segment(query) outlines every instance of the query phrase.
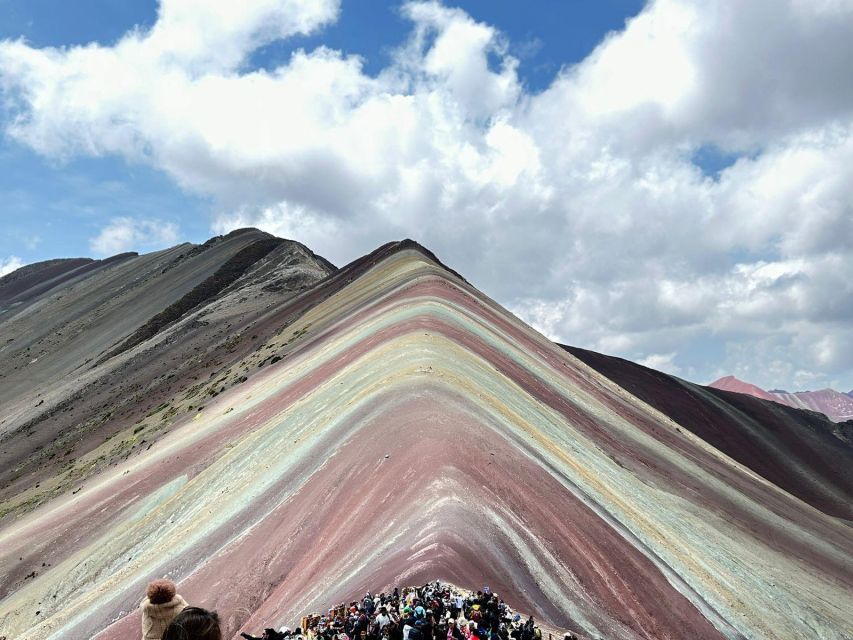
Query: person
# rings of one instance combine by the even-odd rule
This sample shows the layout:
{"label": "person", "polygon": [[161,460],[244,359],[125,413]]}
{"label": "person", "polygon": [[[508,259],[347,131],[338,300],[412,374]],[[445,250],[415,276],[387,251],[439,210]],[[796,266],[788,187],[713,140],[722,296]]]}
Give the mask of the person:
{"label": "person", "polygon": [[403,621],[402,636],[402,640],[409,640],[409,635],[410,637],[411,632],[414,628],[413,619],[407,619]]}
{"label": "person", "polygon": [[284,634],[275,630],[271,628],[266,628],[262,636],[260,637],[253,636],[242,631],[240,635],[247,640],[282,640],[285,636]]}
{"label": "person", "polygon": [[534,621],[533,616],[530,616],[528,620],[524,624],[522,628],[521,635],[521,640],[534,640],[534,629],[535,625]]}
{"label": "person", "polygon": [[475,621],[471,620],[465,628],[464,627],[463,633],[466,639],[467,640],[476,640],[477,636],[477,624]]}
{"label": "person", "polygon": [[214,611],[209,611],[199,607],[186,607],[173,619],[163,634],[161,640],[223,640],[218,614]]}
{"label": "person", "polygon": [[415,623],[413,628],[411,628],[408,636],[408,640],[427,640],[425,635],[423,631],[424,626],[424,622],[422,619],[418,619]]}
{"label": "person", "polygon": [[462,633],[457,627],[456,621],[453,617],[448,620],[448,628],[446,638],[446,640],[463,640],[464,637]]}
{"label": "person", "polygon": [[392,620],[385,605],[379,607],[379,614],[377,615],[375,620],[379,631],[381,633],[387,625],[391,624]]}
{"label": "person", "polygon": [[185,600],[177,594],[176,585],[171,580],[162,579],[149,582],[146,591],[146,596],[140,604],[142,616],[142,640],[161,640],[164,632],[171,622],[182,610],[188,606]]}
{"label": "person", "polygon": [[458,594],[453,597],[453,609],[451,610],[451,614],[453,618],[458,618],[459,614],[462,610],[464,606],[464,598]]}

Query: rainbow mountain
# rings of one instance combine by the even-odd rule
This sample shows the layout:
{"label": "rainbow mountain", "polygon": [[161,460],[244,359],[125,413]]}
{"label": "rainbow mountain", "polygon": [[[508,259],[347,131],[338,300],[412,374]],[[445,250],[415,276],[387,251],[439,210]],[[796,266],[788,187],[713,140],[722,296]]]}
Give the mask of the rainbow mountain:
{"label": "rainbow mountain", "polygon": [[0,422],[0,637],[122,640],[139,633],[138,605],[148,580],[168,575],[188,602],[218,610],[229,638],[270,625],[291,624],[301,615],[372,591],[440,579],[475,589],[485,585],[553,629],[574,629],[582,638],[853,638],[853,490],[851,434],[813,413],[694,385],[617,359],[554,344],[498,305],[412,240],[390,243],[339,270],[303,246],[245,229],[205,244],[106,261],[50,264],[0,281],[0,362],[4,367]]}

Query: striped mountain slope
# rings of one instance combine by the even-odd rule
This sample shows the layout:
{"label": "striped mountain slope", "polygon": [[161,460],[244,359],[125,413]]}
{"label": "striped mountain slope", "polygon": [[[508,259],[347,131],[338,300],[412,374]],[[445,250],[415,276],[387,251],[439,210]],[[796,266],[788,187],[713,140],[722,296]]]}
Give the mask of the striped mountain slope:
{"label": "striped mountain slope", "polygon": [[242,383],[205,396],[174,399],[171,427],[148,447],[94,476],[81,489],[0,524],[0,634],[16,638],[126,639],[139,631],[137,607],[148,579],[168,575],[188,601],[219,610],[229,639],[241,631],[294,622],[302,613],[376,589],[437,579],[463,585],[488,584],[518,610],[530,612],[551,628],[573,628],[592,639],[853,637],[850,595],[853,584],[853,538],[849,524],[783,489],[519,321],[417,245],[409,241],[386,245],[284,302],[245,329],[263,337],[230,366],[228,376],[243,375]]}

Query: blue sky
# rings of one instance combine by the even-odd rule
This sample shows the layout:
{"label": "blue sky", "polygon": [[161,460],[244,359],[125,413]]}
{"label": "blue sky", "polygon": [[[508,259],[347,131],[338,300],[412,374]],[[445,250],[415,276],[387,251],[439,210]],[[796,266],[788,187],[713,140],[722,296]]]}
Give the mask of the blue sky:
{"label": "blue sky", "polygon": [[853,38],[853,4],[751,0],[543,0],[538,2],[414,0],[400,3],[309,0],[162,0],[156,2],[0,0],[0,222],[0,270],[56,256],[102,256],[125,250],[148,251],[249,225],[299,240],[340,265],[391,239],[412,236],[479,287],[553,339],[629,358],[700,382],[731,373],[767,388],[853,388],[853,248]]}
{"label": "blue sky", "polygon": [[[0,142],[0,217],[5,227],[0,239],[0,256],[17,255],[26,263],[62,256],[92,256],[89,241],[109,219],[117,216],[166,217],[180,221],[181,241],[202,242],[213,234],[210,224],[209,200],[181,189],[155,168],[114,157],[92,158],[46,158],[6,136]],[[548,0],[539,3],[535,11],[525,10],[519,2],[484,0],[454,3],[478,18],[496,25],[513,41],[513,50],[521,61],[520,74],[532,91],[540,91],[548,85],[561,67],[583,60],[608,31],[620,29],[644,4],[636,0],[605,0],[594,2]],[[35,47],[66,47],[93,43],[112,44],[135,26],[147,30],[156,22],[157,1],[73,0],[0,0],[0,39],[24,38]],[[389,63],[391,51],[406,39],[408,24],[400,15],[400,3],[380,2],[343,3],[339,21],[316,34],[275,42],[252,53],[248,68],[271,68],[286,63],[295,48],[313,49],[322,45],[364,57],[366,73],[375,74]]]}

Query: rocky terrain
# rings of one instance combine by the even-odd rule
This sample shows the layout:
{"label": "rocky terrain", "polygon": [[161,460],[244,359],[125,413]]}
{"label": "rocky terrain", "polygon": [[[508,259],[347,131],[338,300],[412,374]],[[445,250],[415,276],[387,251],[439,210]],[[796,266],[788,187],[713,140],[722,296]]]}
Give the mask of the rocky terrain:
{"label": "rocky terrain", "polygon": [[732,376],[726,376],[713,382],[709,386],[713,388],[741,393],[768,400],[774,401],[788,406],[822,413],[835,422],[841,422],[853,420],[853,392],[845,394],[831,389],[826,389],[815,391],[804,391],[790,392],[777,389],[766,391],[757,386],[740,380]]}
{"label": "rocky terrain", "polygon": [[[0,376],[0,515],[33,507],[52,497],[81,487],[88,477],[146,448],[178,419],[178,411],[196,410],[223,389],[240,383],[241,375],[228,369],[269,332],[265,317],[280,310],[280,304],[325,277],[335,268],[299,244],[276,239],[253,229],[218,237],[198,246],[186,244],[145,256],[128,254],[105,261],[68,261],[32,265],[0,280],[0,300],[5,307],[0,324]],[[180,307],[180,312],[164,317],[172,307]],[[230,277],[215,281],[224,269]]]}
{"label": "rocky terrain", "polygon": [[848,596],[853,588],[853,448],[849,423],[831,423],[823,415],[736,393],[700,387],[623,360],[550,343],[412,241],[390,243],[338,270],[302,245],[246,229],[205,243],[99,262],[85,260],[43,263],[0,280],[3,385],[0,400],[0,637],[125,639],[139,632],[138,604],[148,579],[169,576],[189,602],[219,610],[228,639],[242,631],[291,623],[310,610],[394,585],[440,579],[463,586],[490,585],[517,610],[530,612],[550,629],[573,628],[587,638],[848,638],[853,632]]}

